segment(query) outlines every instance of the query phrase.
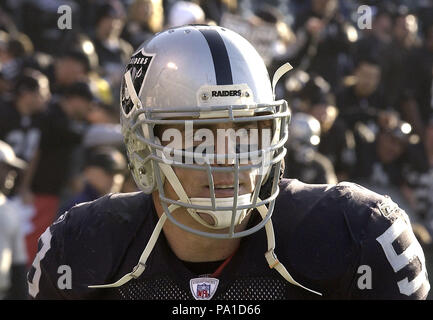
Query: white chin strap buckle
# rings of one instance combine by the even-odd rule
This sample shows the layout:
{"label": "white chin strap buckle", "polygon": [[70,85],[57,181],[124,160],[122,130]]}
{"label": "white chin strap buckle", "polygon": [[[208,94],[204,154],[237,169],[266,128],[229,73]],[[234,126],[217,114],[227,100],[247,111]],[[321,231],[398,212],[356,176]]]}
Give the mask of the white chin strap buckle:
{"label": "white chin strap buckle", "polygon": [[[222,229],[227,228],[231,226],[232,218],[233,211],[229,210],[218,210],[192,209],[188,209],[188,211],[193,218],[201,224],[209,228],[214,229]],[[234,197],[228,197],[226,198],[215,198],[215,207],[229,207],[233,206],[234,201]],[[191,204],[201,206],[212,207],[212,202],[211,198],[190,198]],[[251,204],[251,193],[247,194],[241,195],[237,197],[237,206],[247,205]],[[247,209],[241,209],[236,211],[234,222],[235,226],[236,225],[240,224],[246,216]],[[215,223],[211,224],[203,219],[198,213],[204,213],[209,215]]]}

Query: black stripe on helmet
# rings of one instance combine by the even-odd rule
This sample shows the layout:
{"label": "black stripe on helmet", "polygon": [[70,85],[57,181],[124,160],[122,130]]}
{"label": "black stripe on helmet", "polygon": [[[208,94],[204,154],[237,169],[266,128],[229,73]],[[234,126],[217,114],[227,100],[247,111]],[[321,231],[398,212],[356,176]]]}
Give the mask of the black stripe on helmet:
{"label": "black stripe on helmet", "polygon": [[233,84],[232,72],[229,58],[227,50],[223,40],[220,34],[216,30],[210,29],[201,29],[197,29],[202,33],[206,40],[210,49],[214,65],[215,72],[217,85],[226,85]]}

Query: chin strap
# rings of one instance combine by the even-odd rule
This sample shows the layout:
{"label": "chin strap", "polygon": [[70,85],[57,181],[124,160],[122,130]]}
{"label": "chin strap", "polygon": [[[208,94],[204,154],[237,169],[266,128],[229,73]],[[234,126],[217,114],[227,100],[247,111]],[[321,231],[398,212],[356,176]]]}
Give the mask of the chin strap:
{"label": "chin strap", "polygon": [[[265,225],[265,229],[267,237],[268,251],[264,254],[270,268],[276,270],[286,280],[292,284],[300,287],[308,291],[321,296],[323,295],[319,292],[315,291],[304,286],[297,282],[290,274],[284,266],[278,259],[274,251],[275,247],[275,239],[273,226],[271,218]],[[259,212],[263,219],[267,216],[268,211],[267,206],[263,205],[257,208]],[[258,201],[262,201],[259,198]]]}
{"label": "chin strap", "polygon": [[[112,284],[98,285],[93,285],[87,287],[89,288],[109,288],[118,287],[123,285],[132,279],[137,279],[142,274],[145,269],[147,260],[154,247],[162,229],[165,222],[167,218],[164,212],[159,219],[157,224],[154,229],[150,238],[140,258],[138,263],[131,272],[125,275],[120,279]],[[171,213],[180,206],[174,205],[170,205],[168,209]]]}
{"label": "chin strap", "polygon": [[274,99],[275,99],[275,91],[276,85],[278,81],[284,74],[293,69],[293,67],[289,64],[291,63],[285,63],[276,70],[273,76],[272,83],[272,87]]}

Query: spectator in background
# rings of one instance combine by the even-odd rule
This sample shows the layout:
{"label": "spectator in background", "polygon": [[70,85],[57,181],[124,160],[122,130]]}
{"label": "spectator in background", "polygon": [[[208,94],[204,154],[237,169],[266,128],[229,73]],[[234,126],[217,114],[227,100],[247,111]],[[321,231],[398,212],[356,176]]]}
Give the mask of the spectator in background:
{"label": "spectator in background", "polygon": [[99,101],[95,101],[94,105],[88,116],[88,119],[90,123],[95,124],[118,124],[119,120],[119,110],[112,105]]}
{"label": "spectator in background", "polygon": [[303,113],[295,113],[292,119],[289,131],[289,139],[286,144],[287,150],[287,154],[285,160],[284,177],[292,179],[298,179],[303,182],[307,183],[324,184],[322,183],[333,184],[338,183],[332,163],[324,156],[318,152],[317,148],[320,142],[320,123],[313,116]]}
{"label": "spectator in background", "polygon": [[37,250],[37,239],[53,220],[57,211],[61,195],[70,178],[76,171],[73,166],[79,166],[79,161],[74,156],[76,151],[80,146],[88,126],[87,116],[91,109],[94,97],[87,83],[83,82],[77,82],[67,88],[63,94],[52,101],[42,120],[42,132],[40,145],[37,155],[30,165],[36,169],[29,189],[26,193],[33,194],[33,202],[36,212],[32,220],[34,229],[26,238],[29,258],[34,258]]}
{"label": "spectator in background", "polygon": [[41,133],[41,116],[43,111],[47,108],[47,104],[50,98],[49,82],[46,76],[35,70],[26,70],[20,74],[15,84],[11,96],[12,100],[6,100],[0,108],[0,138],[12,146],[17,156],[27,161],[31,161],[38,146]]}
{"label": "spectator in background", "polygon": [[355,61],[367,56],[374,56],[379,58],[378,64],[382,67],[386,59],[385,51],[387,51],[392,39],[392,29],[393,25],[392,16],[394,9],[385,4],[377,7],[371,7],[374,14],[373,16],[371,28],[364,28],[360,38],[355,44],[352,53]]}
{"label": "spectator in background", "polygon": [[338,13],[338,0],[312,0],[311,5],[308,9],[297,16],[293,28],[295,32],[297,40],[288,59],[295,67],[308,72],[315,73],[323,77],[326,81],[330,83],[332,90],[337,90],[340,84],[340,79],[346,67],[341,65],[342,58],[348,55],[352,43],[357,40],[357,30]]}
{"label": "spectator in background", "polygon": [[[288,48],[295,43],[296,40],[293,32],[286,22],[285,18],[280,9],[267,3],[262,3],[257,6],[256,5],[250,15],[243,16],[234,14],[230,11],[225,11],[220,20],[220,25],[224,28],[232,30],[238,33],[253,44],[264,61],[269,73],[272,74],[283,64],[287,62]],[[281,82],[280,81],[275,89],[276,96],[281,97],[285,93]]]}
{"label": "spectator in background", "polygon": [[[36,51],[45,53],[51,55],[57,55],[62,48],[66,46],[70,40],[74,38],[75,34],[80,31],[80,25],[78,22],[81,15],[80,8],[74,0],[65,1],[63,0],[42,0],[34,1],[25,0],[23,1],[15,1],[17,2],[20,25],[24,33],[28,35],[33,43]],[[73,13],[70,17],[71,21],[71,29],[63,29],[58,27],[58,20],[60,16],[58,10],[61,5],[66,5],[70,7]]]}
{"label": "spectator in background", "polygon": [[[15,153],[30,164],[17,180],[13,192],[17,196],[15,200],[21,207],[15,211],[23,214],[23,222],[27,224],[29,219],[24,213],[24,211],[29,213],[33,212],[31,205],[33,201],[33,197],[29,190],[32,179],[36,172],[35,167],[32,163],[36,162],[43,124],[43,113],[47,107],[48,101],[50,97],[49,83],[47,77],[35,70],[26,70],[18,79],[12,92],[13,100],[8,102],[0,107],[0,139],[5,141],[13,147]],[[26,234],[31,227],[24,230]]]}
{"label": "spectator in background", "polygon": [[355,164],[356,159],[355,150],[355,144],[353,134],[344,121],[338,117],[338,109],[335,104],[335,97],[331,90],[330,86],[322,77],[315,75],[310,75],[302,71],[296,71],[286,82],[286,89],[289,94],[288,99],[294,112],[301,112],[309,114],[313,116],[319,121],[321,129],[320,143],[318,146],[318,151],[329,159],[332,164],[339,181],[347,180]]}
{"label": "spectator in background", "polygon": [[74,83],[81,81],[87,81],[89,78],[89,74],[91,70],[89,57],[84,52],[76,50],[71,50],[63,53],[56,57],[48,72],[50,76],[51,91],[55,94],[62,95],[66,89]]}
{"label": "spectator in background", "polygon": [[[122,72],[124,68],[133,52],[132,46],[120,37],[124,26],[126,15],[123,4],[117,0],[106,2],[99,2],[96,8],[95,19],[94,34],[92,39],[94,44],[101,70],[101,76],[107,80],[113,88],[120,88]],[[115,92],[117,96],[120,94]]]}
{"label": "spectator in background", "polygon": [[[256,40],[259,51],[271,75],[284,63],[288,61],[286,58],[289,46],[294,44],[296,40],[294,33],[284,20],[284,17],[278,8],[267,4],[263,4],[254,10],[254,14],[248,19],[251,24],[251,28],[258,31],[253,33],[252,39],[257,32],[264,32],[259,29],[262,27],[275,29],[272,31],[268,31],[267,36],[271,39],[272,43],[267,43],[261,44],[269,47],[264,50],[258,44],[264,39],[262,38]],[[275,36],[268,33],[273,32]]]}
{"label": "spectator in background", "polygon": [[416,33],[418,32],[416,17],[409,13],[407,7],[401,7],[392,17],[392,39],[388,46],[383,51],[383,70],[382,74],[383,90],[385,94],[386,105],[392,107],[396,110],[403,111],[403,115],[405,110],[401,110],[402,102],[407,99],[409,94],[406,85],[406,78],[410,68],[411,68],[409,58],[415,48],[419,47],[419,39]]}
{"label": "spectator in background", "polygon": [[47,71],[51,78],[50,82],[53,94],[59,97],[63,95],[72,84],[79,82],[88,82],[94,95],[97,99],[95,106],[91,111],[89,122],[118,122],[118,108],[115,104],[115,97],[113,93],[114,89],[107,80],[101,77],[98,71],[99,67],[98,60],[95,49],[92,42],[86,37],[81,37],[73,48],[64,52],[54,59],[53,63],[49,67]]}
{"label": "spectator in background", "polygon": [[94,105],[90,112],[88,116],[88,121],[93,124],[119,124],[119,109],[114,100],[113,96],[112,89],[108,82],[101,78],[95,77],[90,77],[90,87],[92,92],[95,97]]}
{"label": "spectator in background", "polygon": [[24,170],[26,163],[22,160],[16,157],[12,148],[4,142],[0,140],[0,267],[0,300],[5,299],[26,299],[27,295],[26,277],[27,271],[27,258],[24,237],[20,223],[19,214],[7,197],[9,191],[13,188],[16,175],[16,170]]}
{"label": "spectator in background", "polygon": [[26,67],[34,67],[34,64],[30,61],[32,60],[31,55],[33,52],[33,46],[29,38],[25,34],[19,33],[13,36],[3,31],[0,31],[0,70],[1,78],[8,83],[1,91],[4,92],[11,88],[14,82]]}
{"label": "spectator in background", "polygon": [[395,118],[394,121],[389,122],[387,126],[379,127],[378,133],[371,138],[357,141],[357,161],[356,168],[350,179],[380,194],[387,194],[407,212],[411,217],[415,217],[414,202],[414,195],[409,183],[404,173],[410,167],[412,170],[425,169],[422,156],[422,148],[419,143],[419,139],[416,135],[412,135],[411,126],[407,123]]}
{"label": "spectator in background", "polygon": [[199,3],[200,6],[203,10],[207,18],[219,25],[222,17],[224,13],[229,12],[235,14],[238,10],[238,0],[200,0]]}
{"label": "spectator in background", "polygon": [[66,88],[63,94],[58,96],[53,99],[42,119],[42,132],[40,146],[36,156],[30,165],[35,168],[29,189],[24,193],[33,195],[33,203],[36,213],[32,220],[34,230],[26,238],[29,257],[34,257],[37,250],[37,240],[40,235],[53,220],[57,212],[61,199],[65,197],[79,189],[77,177],[83,162],[83,147],[91,147],[100,144],[106,144],[121,143],[121,134],[119,125],[90,124],[90,118],[95,102],[95,95],[90,86],[87,82],[76,82]]}
{"label": "spectator in background", "polygon": [[427,160],[429,164],[430,167],[433,168],[433,116],[432,116],[429,121],[426,131],[425,140],[426,152],[427,156]]}
{"label": "spectator in background", "polygon": [[162,4],[162,0],[134,0],[128,8],[128,21],[123,32],[123,36],[132,46],[136,50],[140,45],[154,34],[162,30],[164,23],[164,9]]}
{"label": "spectator in background", "polygon": [[[1,2],[0,13],[0,30],[3,30],[9,32],[17,30],[17,18],[17,12],[12,4],[12,1],[4,0]],[[13,2],[16,4],[16,1]]]}
{"label": "spectator in background", "polygon": [[348,126],[350,130],[354,131],[356,123],[361,122],[369,126],[373,132],[377,132],[377,125],[376,121],[378,112],[386,110],[384,97],[380,89],[380,85],[382,70],[379,62],[373,55],[359,58],[353,72],[353,76],[345,78],[344,85],[341,91],[337,94],[336,99],[340,117]]}
{"label": "spectator in background", "polygon": [[58,215],[60,215],[67,211],[73,206],[80,203],[94,200],[106,194],[120,192],[122,189],[127,168],[125,156],[115,148],[106,146],[87,150],[85,158],[86,158],[82,172],[83,184],[82,190],[68,199],[59,211]]}
{"label": "spectator in background", "polygon": [[188,24],[201,24],[205,23],[205,18],[206,20],[205,14],[201,7],[197,4],[192,2],[186,1],[177,1],[171,6],[168,17],[167,26],[172,27],[180,26]]}
{"label": "spectator in background", "polygon": [[77,82],[88,82],[92,91],[95,96],[97,103],[92,111],[89,122],[118,122],[118,107],[115,106],[115,98],[113,94],[113,88],[108,81],[101,77],[99,73],[99,64],[94,45],[86,36],[78,38],[74,48],[66,51],[53,60],[54,61],[48,71],[51,76],[51,85],[53,92],[57,95],[62,95],[72,85]]}
{"label": "spectator in background", "polygon": [[371,29],[366,28],[363,32],[363,37],[356,43],[354,53],[353,51],[354,60],[361,60],[365,57],[374,57],[381,70],[382,94],[382,109],[389,108],[400,112],[403,119],[407,121],[412,125],[415,132],[422,138],[423,136],[423,129],[422,116],[413,98],[414,94],[413,83],[412,77],[414,64],[413,57],[413,52],[417,43],[417,22],[414,16],[410,14],[407,8],[403,6],[397,7],[394,3],[388,2],[374,7],[375,12]]}
{"label": "spectator in background", "polygon": [[413,61],[414,53],[419,50],[419,38],[417,35],[418,28],[415,16],[409,13],[405,7],[401,7],[393,16],[392,37],[392,41],[383,52],[382,64],[383,73],[382,77],[384,97],[386,105],[391,107],[399,112],[403,120],[409,122],[413,127],[415,132],[421,137],[423,128],[420,112],[418,107],[414,101],[414,94],[413,85],[408,82],[413,72]]}
{"label": "spectator in background", "polygon": [[[425,143],[425,150],[424,159],[426,163],[424,170],[414,170],[414,167],[404,171],[404,174],[410,186],[413,190],[414,196],[414,206],[417,214],[421,221],[426,227],[431,237],[433,238],[433,161],[433,117],[426,128]],[[431,245],[433,245],[432,241]]]}
{"label": "spectator in background", "polygon": [[405,101],[405,106],[401,109],[405,110],[403,116],[413,124],[415,130],[420,136],[422,140],[424,140],[425,134],[425,130],[429,120],[433,115],[433,57],[433,21],[430,25],[424,26],[423,31],[424,41],[423,46],[414,51],[410,58],[408,63],[409,67],[405,78],[407,79],[406,87],[411,94],[411,97]]}
{"label": "spectator in background", "polygon": [[433,24],[433,1],[431,0],[427,0],[423,1],[419,1],[412,9],[415,14],[419,20],[422,27],[421,29],[425,29],[424,28],[429,26],[429,25]]}

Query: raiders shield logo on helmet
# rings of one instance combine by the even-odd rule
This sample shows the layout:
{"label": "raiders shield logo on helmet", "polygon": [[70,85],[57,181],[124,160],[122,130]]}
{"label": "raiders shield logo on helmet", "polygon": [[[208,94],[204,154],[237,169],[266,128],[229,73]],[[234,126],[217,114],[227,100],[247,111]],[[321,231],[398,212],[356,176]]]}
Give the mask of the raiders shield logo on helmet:
{"label": "raiders shield logo on helmet", "polygon": [[[126,68],[125,73],[130,72],[131,77],[133,84],[133,86],[137,96],[141,96],[141,90],[146,77],[147,71],[152,61],[154,54],[148,54],[142,49],[133,54]],[[133,103],[130,97],[130,93],[123,78],[121,88],[121,100],[122,108],[127,115],[133,107]]]}

